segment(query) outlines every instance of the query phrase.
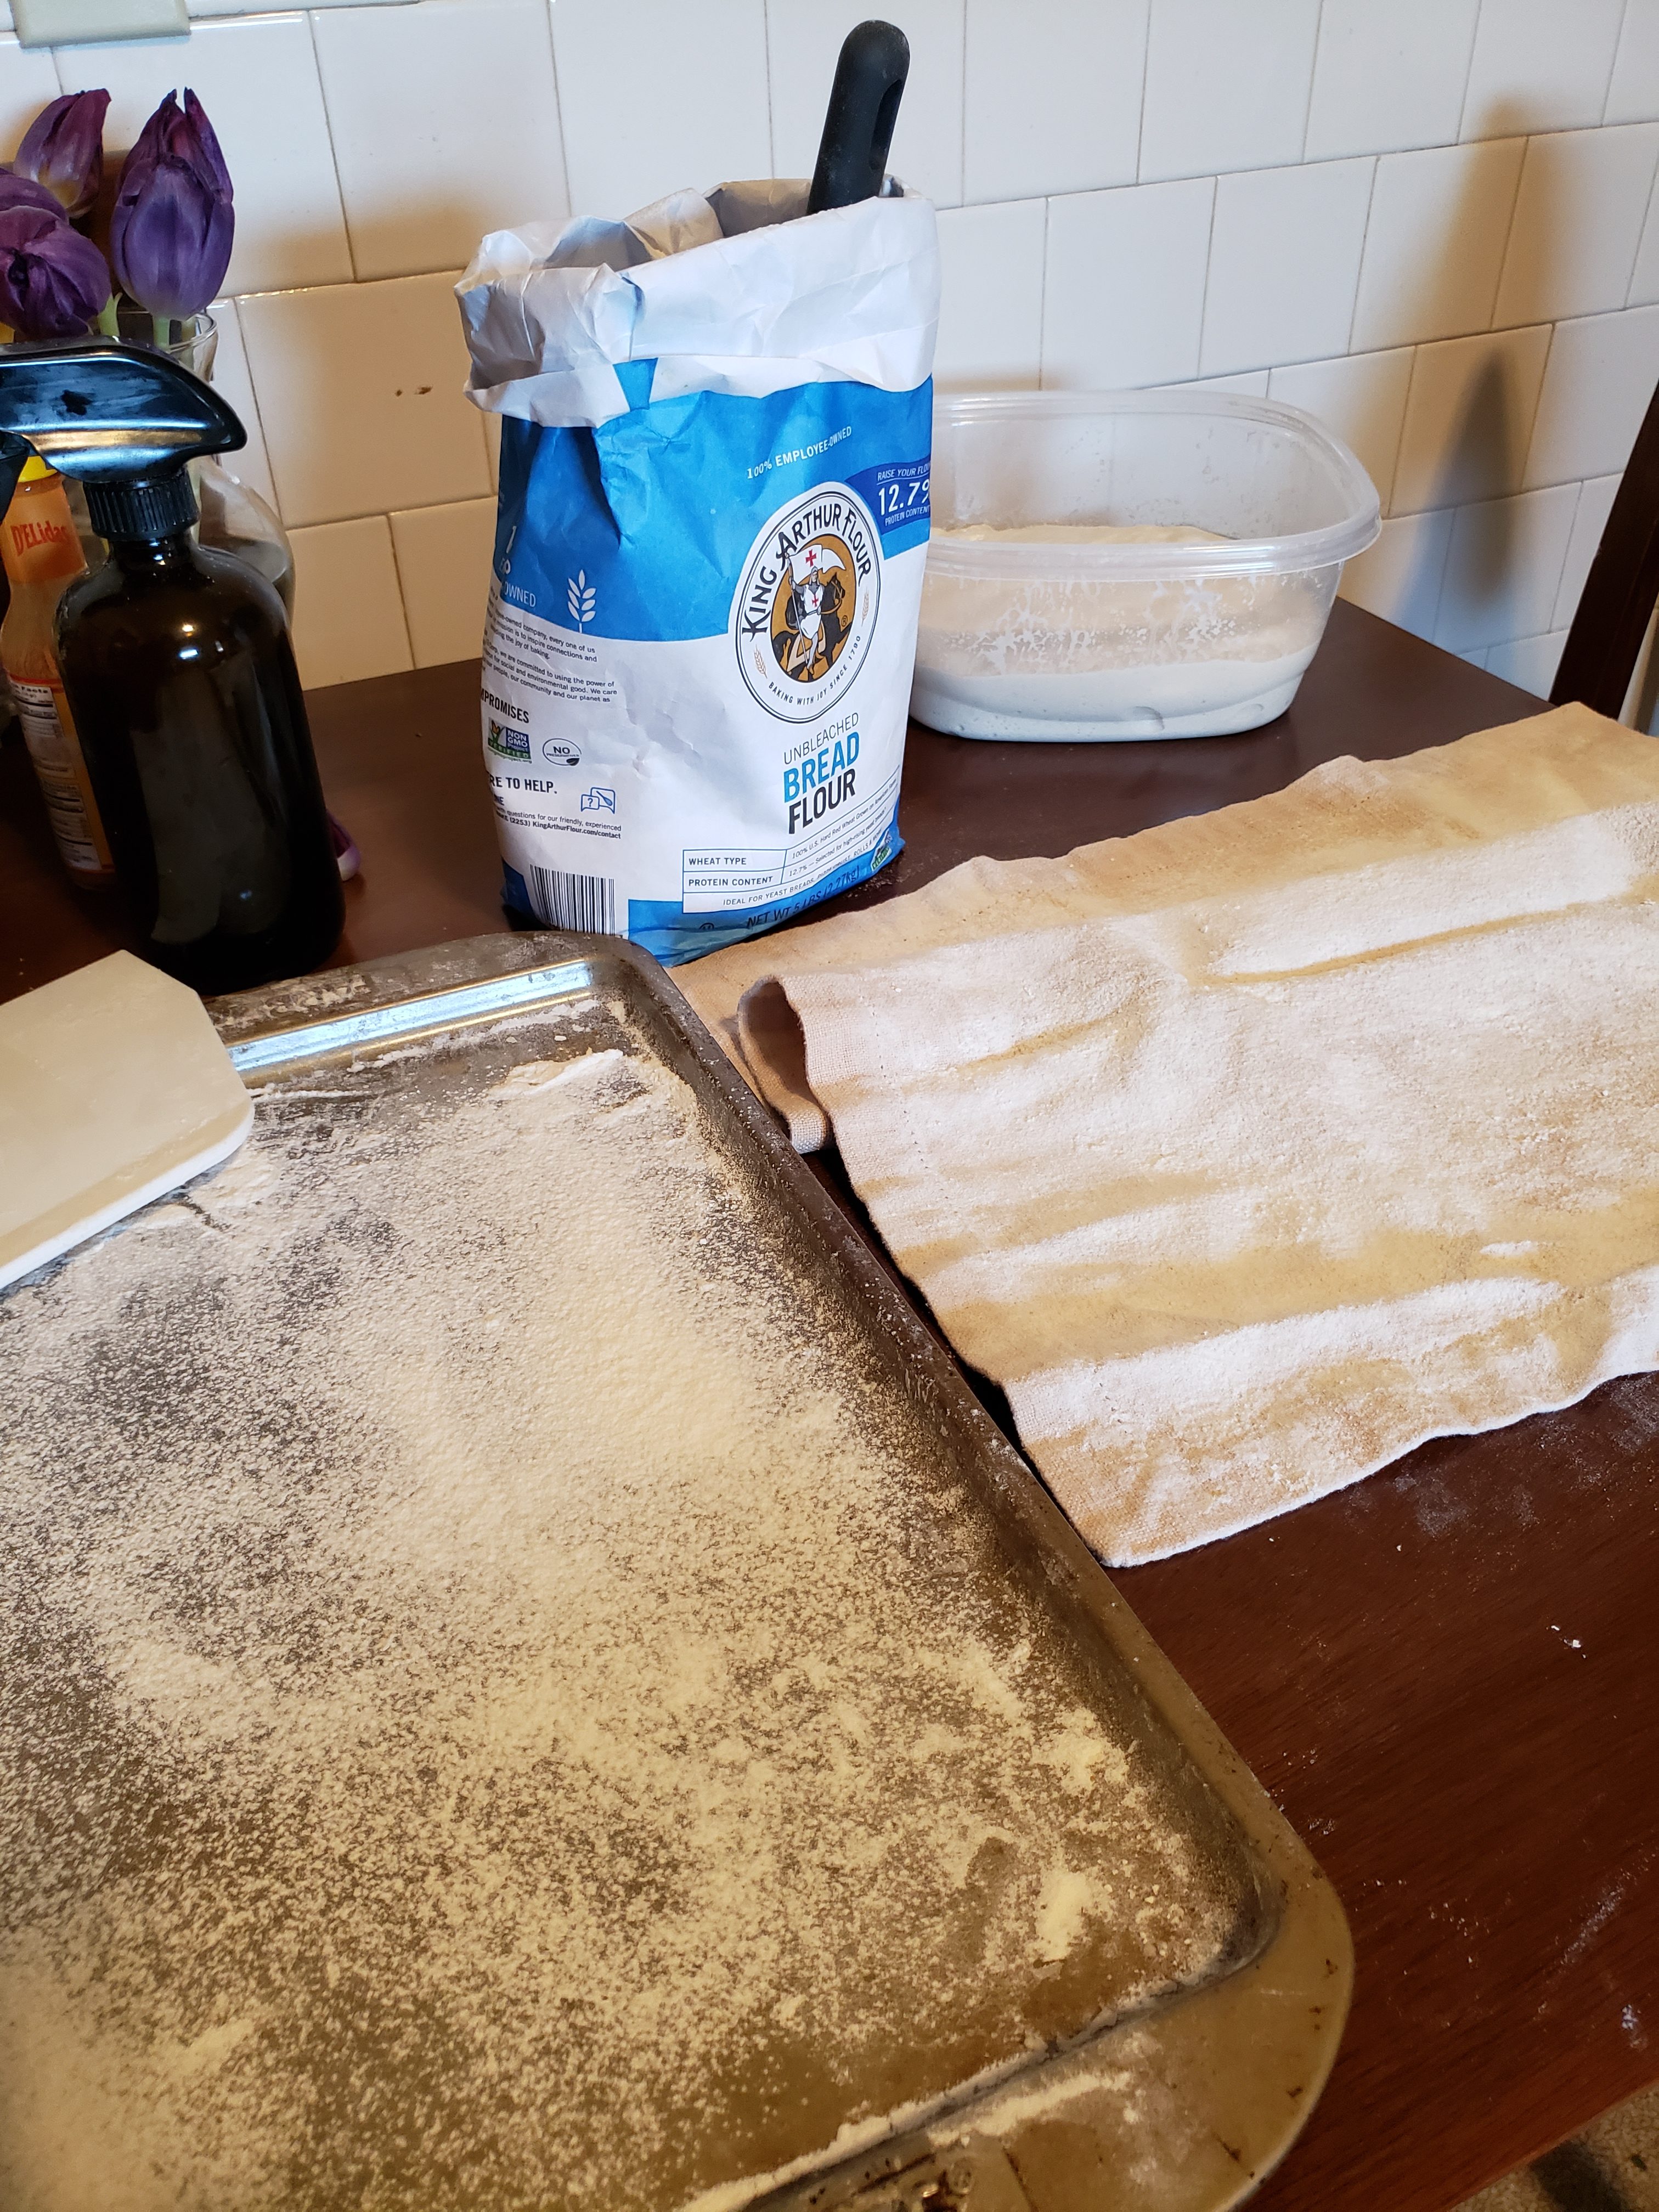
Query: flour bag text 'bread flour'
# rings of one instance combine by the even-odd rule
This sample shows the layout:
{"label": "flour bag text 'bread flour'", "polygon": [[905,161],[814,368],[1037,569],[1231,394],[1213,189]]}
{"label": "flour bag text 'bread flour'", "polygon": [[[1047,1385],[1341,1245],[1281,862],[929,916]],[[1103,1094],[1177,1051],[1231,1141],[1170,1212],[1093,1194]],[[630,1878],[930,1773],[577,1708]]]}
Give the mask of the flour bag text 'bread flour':
{"label": "flour bag text 'bread flour'", "polygon": [[896,814],[929,516],[932,362],[939,291],[934,209],[901,192],[805,216],[806,184],[766,179],[676,194],[621,222],[586,220],[491,234],[457,289],[473,359],[469,396],[501,418],[499,511],[484,651],[482,728],[511,907],[550,926],[624,933],[672,963],[750,936],[877,872],[900,849]]}

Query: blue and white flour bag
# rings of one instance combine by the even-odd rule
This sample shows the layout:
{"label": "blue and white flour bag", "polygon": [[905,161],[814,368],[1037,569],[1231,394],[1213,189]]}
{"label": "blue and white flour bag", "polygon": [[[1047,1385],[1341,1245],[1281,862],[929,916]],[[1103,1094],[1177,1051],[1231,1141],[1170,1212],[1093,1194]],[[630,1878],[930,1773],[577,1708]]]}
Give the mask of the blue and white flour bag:
{"label": "blue and white flour bag", "polygon": [[483,732],[511,907],[550,926],[624,933],[673,963],[757,933],[880,870],[900,850],[896,807],[929,520],[932,364],[939,294],[935,212],[927,200],[898,192],[807,217],[805,182],[766,180],[676,194],[621,222],[584,220],[490,234],[457,289],[473,361],[468,396],[501,419],[499,511],[483,660]]}

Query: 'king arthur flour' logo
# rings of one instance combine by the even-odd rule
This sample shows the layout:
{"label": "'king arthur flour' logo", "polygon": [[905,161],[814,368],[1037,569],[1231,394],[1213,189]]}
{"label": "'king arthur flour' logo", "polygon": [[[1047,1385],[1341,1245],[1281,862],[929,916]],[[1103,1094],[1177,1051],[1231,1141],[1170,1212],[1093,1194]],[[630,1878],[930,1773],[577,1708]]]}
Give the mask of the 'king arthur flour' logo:
{"label": "'king arthur flour' logo", "polygon": [[771,519],[755,542],[733,603],[732,623],[738,661],[751,694],[770,712],[786,721],[805,722],[829,710],[849,688],[867,651],[878,615],[881,583],[879,544],[876,526],[861,501],[846,485],[831,483],[796,499]]}

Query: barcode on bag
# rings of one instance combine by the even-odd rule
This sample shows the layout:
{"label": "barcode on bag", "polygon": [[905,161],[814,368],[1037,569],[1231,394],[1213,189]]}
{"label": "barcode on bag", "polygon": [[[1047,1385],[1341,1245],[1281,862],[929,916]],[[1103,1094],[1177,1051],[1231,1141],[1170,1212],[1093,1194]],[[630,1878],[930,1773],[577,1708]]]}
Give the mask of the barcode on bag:
{"label": "barcode on bag", "polygon": [[551,927],[584,932],[617,934],[615,878],[532,866],[526,870],[533,907],[538,917]]}

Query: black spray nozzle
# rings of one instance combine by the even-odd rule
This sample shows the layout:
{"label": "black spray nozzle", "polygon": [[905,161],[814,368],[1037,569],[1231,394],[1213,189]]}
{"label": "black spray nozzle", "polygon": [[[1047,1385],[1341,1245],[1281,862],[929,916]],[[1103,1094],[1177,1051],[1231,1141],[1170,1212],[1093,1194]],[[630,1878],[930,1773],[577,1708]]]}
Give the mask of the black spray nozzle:
{"label": "black spray nozzle", "polygon": [[890,23],[873,18],[854,27],[841,48],[806,210],[811,214],[853,204],[878,195],[882,190],[895,124],[909,66],[909,46],[904,33]]}
{"label": "black spray nozzle", "polygon": [[234,410],[201,380],[161,351],[94,337],[44,345],[0,347],[0,511],[9,505],[22,466],[32,452],[60,472],[93,486],[129,487],[181,477],[184,464],[192,458],[238,449],[246,444],[246,432]]}

